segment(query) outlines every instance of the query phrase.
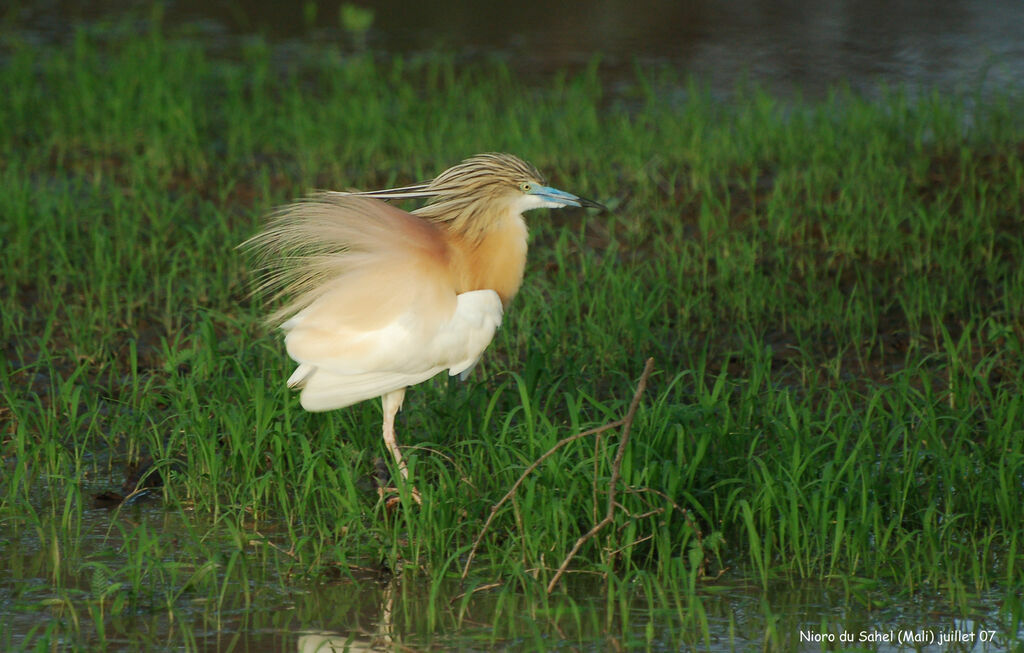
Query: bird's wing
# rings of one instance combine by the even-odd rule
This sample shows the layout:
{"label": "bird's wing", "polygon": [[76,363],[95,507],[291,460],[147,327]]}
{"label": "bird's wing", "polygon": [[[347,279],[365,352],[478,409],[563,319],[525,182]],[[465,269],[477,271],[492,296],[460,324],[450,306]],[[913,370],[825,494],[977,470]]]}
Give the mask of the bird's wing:
{"label": "bird's wing", "polygon": [[306,315],[301,314],[287,324],[286,344],[290,356],[300,364],[290,380],[291,384],[302,388],[301,401],[304,408],[315,411],[339,408],[421,382],[446,369],[454,376],[473,367],[491,341],[502,317],[502,305],[498,294],[490,289],[462,293],[456,297],[455,308],[447,317],[442,317],[435,307],[425,305],[409,294],[410,305],[390,322],[381,326],[360,330],[353,320],[332,328],[304,323],[304,318],[316,310],[315,304]]}
{"label": "bird's wing", "polygon": [[501,320],[502,306],[497,293],[488,289],[456,294],[450,249],[443,233],[433,224],[376,199],[340,194],[323,194],[281,209],[268,229],[247,244],[257,250],[267,269],[265,287],[292,299],[277,315],[283,318],[288,354],[300,364],[289,384],[303,388],[302,404],[311,411],[338,408],[422,381],[447,368],[455,375],[471,367],[489,344]]}
{"label": "bird's wing", "polygon": [[[269,318],[269,322],[280,325],[317,301],[322,295],[334,293],[346,302],[366,300],[366,292],[359,292],[359,286],[372,287],[385,276],[388,283],[401,283],[403,278],[387,272],[428,276],[442,281],[452,276],[448,269],[449,247],[442,232],[435,225],[376,199],[340,193],[322,193],[276,210],[266,229],[240,246],[254,251],[261,273],[258,290],[275,298],[286,297],[290,300]],[[388,300],[392,292],[376,298],[371,311],[385,322],[399,312],[401,305]],[[454,293],[450,291],[450,303],[454,305]]]}

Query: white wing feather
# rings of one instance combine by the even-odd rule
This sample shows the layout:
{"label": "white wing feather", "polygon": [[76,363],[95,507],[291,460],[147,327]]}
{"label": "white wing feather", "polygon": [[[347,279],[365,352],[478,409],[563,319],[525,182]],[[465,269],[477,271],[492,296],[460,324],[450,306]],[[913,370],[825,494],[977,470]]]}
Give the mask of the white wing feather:
{"label": "white wing feather", "polygon": [[[494,290],[477,290],[457,295],[454,312],[446,319],[431,320],[413,306],[378,328],[359,331],[348,325],[327,329],[310,314],[318,308],[316,302],[282,325],[287,332],[285,340],[289,355],[300,364],[289,380],[289,385],[303,388],[300,399],[304,408],[311,411],[324,411],[340,408],[424,381],[446,369],[452,376],[470,370],[490,343],[502,319],[502,302]],[[324,345],[325,341],[335,343],[327,354]]]}

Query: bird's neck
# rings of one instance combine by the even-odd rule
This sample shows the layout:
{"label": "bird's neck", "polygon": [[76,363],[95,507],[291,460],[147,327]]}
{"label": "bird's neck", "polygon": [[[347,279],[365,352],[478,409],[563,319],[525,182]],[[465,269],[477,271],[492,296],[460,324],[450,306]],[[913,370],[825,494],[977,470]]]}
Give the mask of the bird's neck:
{"label": "bird's neck", "polygon": [[496,291],[506,308],[520,288],[524,273],[527,250],[527,227],[520,212],[509,211],[489,225],[487,229],[475,238],[455,233],[450,236],[449,243],[451,247],[453,271],[457,280],[457,293],[476,290],[489,289]]}

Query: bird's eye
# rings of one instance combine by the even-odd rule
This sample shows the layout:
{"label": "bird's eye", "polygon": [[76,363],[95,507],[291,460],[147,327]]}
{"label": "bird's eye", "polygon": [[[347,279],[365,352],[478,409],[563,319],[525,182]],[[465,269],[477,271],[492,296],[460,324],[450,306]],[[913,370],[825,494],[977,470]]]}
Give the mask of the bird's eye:
{"label": "bird's eye", "polygon": [[524,182],[520,184],[520,190],[525,193],[529,193],[532,189],[532,185],[528,182]]}

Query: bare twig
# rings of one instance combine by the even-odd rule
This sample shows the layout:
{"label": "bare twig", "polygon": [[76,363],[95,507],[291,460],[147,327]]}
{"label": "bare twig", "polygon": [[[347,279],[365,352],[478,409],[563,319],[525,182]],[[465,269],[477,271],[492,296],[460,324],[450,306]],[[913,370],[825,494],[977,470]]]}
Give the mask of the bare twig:
{"label": "bare twig", "polygon": [[511,499],[529,474],[560,448],[578,439],[619,427],[623,424],[623,419],[613,422],[585,431],[567,437],[557,443],[529,466],[503,497],[495,504],[491,508],[489,516],[477,537],[469,554],[462,573],[462,579],[466,578],[471,564],[482,540],[489,528],[496,514],[505,503]]}
{"label": "bare twig", "polygon": [[616,487],[621,471],[621,464],[629,438],[633,420],[641,398],[650,375],[653,370],[654,358],[648,358],[642,375],[626,416],[622,421],[623,429],[618,449],[613,463],[611,476],[608,486],[607,510],[603,519],[577,540],[573,547],[560,566],[546,588],[549,595],[558,583],[578,551],[587,541],[593,537],[612,521],[616,504]]}
{"label": "bare twig", "polygon": [[656,508],[639,515],[635,516],[631,514],[627,511],[627,515],[631,521],[623,524],[618,529],[620,532],[630,525],[630,523],[635,523],[643,519],[664,513],[666,509],[662,507],[660,508]]}
{"label": "bare twig", "polygon": [[449,606],[453,605],[458,601],[469,595],[475,594],[477,592],[486,591],[500,587],[505,583],[502,582],[495,582],[483,585],[474,588],[468,592],[461,593],[450,599]]}
{"label": "bare twig", "polygon": [[599,498],[598,484],[599,474],[599,470],[601,443],[601,434],[595,438],[594,449],[594,460],[592,482],[592,522],[598,522]]}
{"label": "bare twig", "polygon": [[[650,488],[634,488],[630,487],[625,490],[628,493],[640,494],[641,493],[651,493],[660,497],[671,504],[676,510],[680,512],[696,538],[698,546],[703,550],[704,546],[704,540],[702,531],[699,526],[693,519],[689,510],[683,508],[666,494],[658,490]],[[707,577],[706,570],[707,560],[705,557],[701,564],[701,568],[699,574],[701,578]],[[642,515],[641,517],[650,515],[651,513],[647,515]]]}
{"label": "bare twig", "polygon": [[[627,420],[631,421],[650,374],[653,369],[653,358],[649,358],[626,416],[622,419],[572,435],[562,439],[526,468],[517,480],[501,499],[492,506],[488,517],[476,538],[465,563],[461,576],[462,580],[466,578],[479,546],[498,512],[504,504],[514,497],[518,489],[529,475],[548,458],[561,448],[570,443],[585,437],[598,434],[627,424]],[[617,458],[617,462],[621,463],[621,451]],[[625,431],[628,436],[628,426]]]}
{"label": "bare twig", "polygon": [[639,544],[646,541],[653,539],[654,535],[655,534],[651,533],[634,541],[630,542],[615,550],[611,552],[611,555],[615,555],[623,551],[628,548]]}
{"label": "bare twig", "polygon": [[251,538],[247,541],[249,545],[257,545],[261,544],[267,546],[288,557],[296,561],[300,560],[294,550],[294,545],[289,549],[285,549],[272,541],[258,531],[254,531],[257,536],[262,539]]}

